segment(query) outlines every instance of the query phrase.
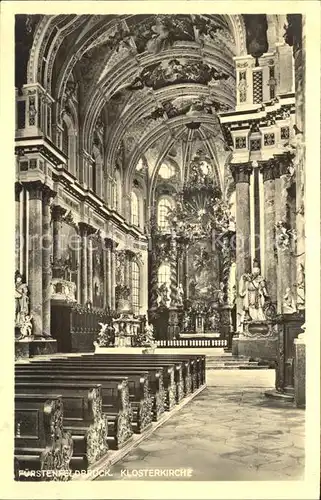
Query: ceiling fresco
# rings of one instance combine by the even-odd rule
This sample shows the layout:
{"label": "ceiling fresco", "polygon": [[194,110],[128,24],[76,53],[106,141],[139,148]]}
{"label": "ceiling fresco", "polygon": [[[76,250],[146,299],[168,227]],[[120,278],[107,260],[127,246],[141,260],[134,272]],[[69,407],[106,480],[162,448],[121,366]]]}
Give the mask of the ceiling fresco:
{"label": "ceiling fresco", "polygon": [[[68,105],[70,84],[74,87],[80,127],[78,136],[82,147],[90,154],[96,142],[97,121],[102,121],[104,126],[104,148],[106,169],[113,169],[118,160],[119,148],[124,152],[122,169],[134,172],[139,159],[144,155],[148,164],[148,170],[151,177],[164,159],[173,155],[182,169],[188,164],[189,158],[201,144],[213,164],[213,172],[221,170],[229,149],[226,138],[221,132],[218,113],[231,110],[235,108],[236,85],[234,56],[250,54],[257,59],[267,48],[267,20],[265,15],[229,15],[207,14],[196,15],[164,14],[125,15],[39,16],[39,24],[25,22],[27,29],[25,39],[19,39],[20,49],[26,41],[26,50],[30,51],[28,78],[32,81],[32,72],[44,77],[43,85],[48,88],[62,110]],[[35,35],[35,40],[45,32],[44,41],[36,64],[37,52],[30,48],[30,31]],[[21,72],[17,69],[17,81]]]}

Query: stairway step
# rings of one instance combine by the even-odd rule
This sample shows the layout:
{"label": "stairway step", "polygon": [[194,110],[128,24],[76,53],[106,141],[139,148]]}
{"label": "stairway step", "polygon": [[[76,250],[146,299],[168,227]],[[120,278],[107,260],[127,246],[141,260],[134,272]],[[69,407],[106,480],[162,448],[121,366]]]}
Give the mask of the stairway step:
{"label": "stairway step", "polygon": [[269,369],[269,367],[267,366],[258,365],[252,366],[236,366],[238,365],[233,366],[219,365],[215,365],[217,366],[212,366],[207,368],[208,371],[217,370],[256,370]]}

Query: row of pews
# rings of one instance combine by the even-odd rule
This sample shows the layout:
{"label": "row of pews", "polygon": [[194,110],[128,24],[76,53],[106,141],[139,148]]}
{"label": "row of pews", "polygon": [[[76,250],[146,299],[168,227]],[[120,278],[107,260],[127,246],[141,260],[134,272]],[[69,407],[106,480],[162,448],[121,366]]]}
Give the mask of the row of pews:
{"label": "row of pews", "polygon": [[134,434],[139,434],[151,427],[152,423],[160,420],[164,412],[169,412],[186,397],[196,391],[205,384],[206,357],[202,355],[124,354],[90,354],[71,357],[62,357],[43,360],[34,360],[27,364],[15,364],[15,479],[20,480],[33,480],[70,479],[73,473],[90,470],[112,450],[118,450],[124,447],[132,438]]}

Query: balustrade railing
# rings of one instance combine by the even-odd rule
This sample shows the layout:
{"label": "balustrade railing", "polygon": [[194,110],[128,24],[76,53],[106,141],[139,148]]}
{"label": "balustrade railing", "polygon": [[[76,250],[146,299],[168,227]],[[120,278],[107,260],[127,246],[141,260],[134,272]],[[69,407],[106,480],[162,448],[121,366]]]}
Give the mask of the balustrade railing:
{"label": "balustrade railing", "polygon": [[219,348],[223,348],[228,346],[227,340],[223,339],[177,339],[171,340],[167,339],[157,340],[157,348],[191,348],[196,347]]}

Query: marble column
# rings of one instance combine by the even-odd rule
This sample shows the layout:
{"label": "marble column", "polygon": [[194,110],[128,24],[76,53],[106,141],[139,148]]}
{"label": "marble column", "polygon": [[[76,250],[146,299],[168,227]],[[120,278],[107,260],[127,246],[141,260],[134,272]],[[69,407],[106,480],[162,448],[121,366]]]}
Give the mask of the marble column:
{"label": "marble column", "polygon": [[86,305],[88,298],[88,291],[87,268],[87,250],[88,242],[87,244],[88,236],[88,225],[81,222],[79,225],[79,231],[81,239],[81,249],[80,253],[81,267],[80,271],[81,271],[80,275],[81,301],[82,305]]}
{"label": "marble column", "polygon": [[51,313],[51,306],[50,302],[51,296],[51,290],[52,268],[51,264],[52,246],[51,228],[50,227],[51,219],[50,200],[56,196],[56,193],[46,186],[43,192],[42,208],[43,220],[42,255],[42,279],[43,301],[43,335],[46,337],[51,337],[50,331]]}
{"label": "marble column", "polygon": [[177,279],[178,279],[177,272],[177,237],[175,231],[173,231],[171,236],[170,251],[170,265],[171,269],[170,280],[170,289],[171,307],[175,307],[177,304],[177,288],[178,284]]}
{"label": "marble column", "polygon": [[[292,48],[293,54],[295,93],[295,117],[296,133],[292,143],[295,148],[295,157],[293,162],[296,172],[296,231],[297,235],[296,250],[296,284],[300,283],[304,274],[305,264],[305,234],[304,211],[305,185],[305,99],[306,77],[305,73],[306,67],[306,39],[305,16],[300,14],[287,14],[287,24],[285,28],[284,40]],[[300,299],[299,302],[299,307],[302,311],[305,306]]]}
{"label": "marble column", "polygon": [[[237,292],[239,285],[242,275],[251,271],[251,262],[250,241],[251,237],[250,224],[250,178],[253,169],[250,162],[229,165],[236,184],[236,280]],[[237,293],[237,310],[238,321],[242,315],[243,309],[243,302]]]}
{"label": "marble column", "polygon": [[149,285],[150,283],[149,292],[149,309],[153,309],[157,307],[158,289],[158,275],[159,261],[157,253],[157,243],[155,239],[151,238],[151,244],[148,253],[149,278]]}
{"label": "marble column", "polygon": [[126,250],[125,252],[124,265],[124,282],[125,286],[130,286],[130,281],[129,276],[130,278],[129,269],[129,263],[130,255],[129,251]]}
{"label": "marble column", "polygon": [[28,250],[28,258],[29,262],[27,283],[29,288],[30,298],[30,310],[33,320],[33,335],[38,338],[43,336],[43,310],[42,263],[42,210],[43,184],[39,181],[29,182],[24,184],[28,191],[29,195],[28,209],[29,229],[29,233],[27,236],[29,240]]}
{"label": "marble column", "polygon": [[275,164],[274,160],[269,160],[265,162],[259,162],[260,168],[263,176],[264,196],[264,225],[265,229],[264,234],[264,249],[265,271],[264,275],[267,285],[268,292],[274,305],[277,303],[277,267],[275,251],[275,224],[276,220],[275,207]]}
{"label": "marble column", "polygon": [[111,309],[115,311],[116,305],[115,291],[116,281],[116,246],[115,242],[112,242],[111,251]]}
{"label": "marble column", "polygon": [[140,308],[141,314],[147,314],[148,308],[148,257],[147,244],[146,246],[146,250],[141,249],[141,256],[142,264],[140,267]]}
{"label": "marble column", "polygon": [[[301,17],[302,34],[294,44],[293,49],[295,72],[295,90],[296,106],[295,121],[299,132],[296,136],[297,141],[296,148],[296,153],[294,163],[296,170],[296,265],[296,285],[302,281],[302,276],[305,272],[305,208],[304,204],[305,196],[305,59],[306,55],[305,46],[305,16]],[[305,304],[302,300],[298,300],[298,308],[301,310],[305,309]]]}
{"label": "marble column", "polygon": [[128,300],[131,307],[132,305],[132,262],[134,254],[132,251],[128,250],[126,253],[125,270],[125,284],[129,287],[130,293]]}
{"label": "marble column", "polygon": [[105,307],[107,307],[111,308],[111,300],[112,298],[111,287],[112,275],[111,277],[112,265],[112,257],[111,252],[112,246],[112,242],[109,238],[105,238],[104,243],[104,251],[105,259],[104,263],[105,275]]}
{"label": "marble column", "polygon": [[[291,160],[288,154],[281,154],[279,155],[274,155],[275,161],[275,221],[277,225],[281,225],[281,227],[288,228],[288,198],[289,176],[289,168]],[[282,315],[283,311],[284,296],[288,287],[292,292],[291,273],[291,245],[286,242],[283,242],[282,237],[282,229],[276,229],[277,267],[277,313]]]}
{"label": "marble column", "polygon": [[224,302],[228,302],[228,290],[230,273],[231,263],[231,244],[230,240],[233,233],[227,231],[223,236],[221,241],[221,249],[220,247],[222,258],[222,280],[224,287]]}
{"label": "marble column", "polygon": [[51,212],[52,221],[53,227],[53,261],[57,261],[61,258],[60,243],[60,231],[62,220],[64,216],[66,213],[66,209],[58,205],[53,205]]}
{"label": "marble column", "polygon": [[15,270],[19,270],[21,273],[20,264],[21,241],[21,232],[22,228],[20,226],[20,194],[22,190],[22,185],[16,181],[15,186]]}
{"label": "marble column", "polygon": [[91,305],[93,302],[93,259],[92,242],[92,238],[88,234],[87,241],[87,300],[91,302]]}

